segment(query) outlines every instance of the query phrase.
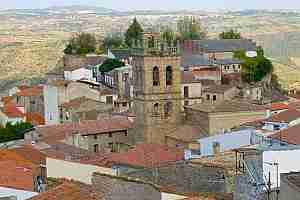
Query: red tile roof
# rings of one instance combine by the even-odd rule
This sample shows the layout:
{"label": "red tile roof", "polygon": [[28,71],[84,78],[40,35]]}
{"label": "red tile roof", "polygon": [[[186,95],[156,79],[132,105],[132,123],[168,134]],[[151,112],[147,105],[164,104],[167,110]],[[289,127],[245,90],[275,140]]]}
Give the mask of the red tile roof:
{"label": "red tile roof", "polygon": [[268,120],[268,121],[275,122],[282,122],[289,123],[300,118],[300,111],[299,111],[295,109],[289,109],[287,110],[282,112],[274,115],[269,119]]}
{"label": "red tile roof", "polygon": [[33,169],[36,167],[33,163],[17,153],[11,150],[1,150],[0,153],[0,186],[31,191],[33,191]]}
{"label": "red tile roof", "polygon": [[32,162],[33,164],[40,165],[41,163],[45,163],[46,157],[46,155],[41,152],[33,147],[34,146],[29,145],[25,145],[25,146],[13,149],[11,151],[16,153],[20,156],[27,160],[28,161]]}
{"label": "red tile roof", "polygon": [[275,139],[280,140],[287,143],[291,144],[298,145],[300,144],[300,125],[296,125],[291,127],[280,131],[268,137]]}
{"label": "red tile roof", "polygon": [[21,118],[25,116],[23,112],[17,108],[17,105],[11,102],[8,103],[3,106],[2,111],[7,117],[12,118]]}
{"label": "red tile roof", "polygon": [[2,97],[1,100],[4,104],[8,103],[13,100],[13,97],[11,96],[4,96],[6,97]]}
{"label": "red tile roof", "polygon": [[167,146],[158,144],[138,144],[132,149],[127,152],[121,153],[112,153],[104,155],[96,156],[92,159],[91,157],[88,161],[82,161],[88,164],[91,164],[108,167],[114,164],[118,164],[131,166],[136,167],[145,167],[150,168],[165,165],[169,163],[179,161],[184,159],[184,153],[183,149],[177,148],[168,148]]}
{"label": "red tile roof", "polygon": [[29,191],[33,191],[33,170],[32,172],[33,167],[27,165],[23,165],[13,160],[7,160],[3,161],[0,161],[0,186],[24,190]]}
{"label": "red tile roof", "polygon": [[35,126],[44,125],[45,125],[45,120],[44,116],[43,116],[39,113],[35,112],[31,112],[33,113],[26,113],[26,122],[28,122]]}
{"label": "red tile roof", "polygon": [[95,190],[92,186],[81,183],[70,182],[66,182],[62,184],[53,189],[46,192],[42,193],[30,199],[31,200],[100,200],[104,199],[103,194],[99,192],[95,191]]}
{"label": "red tile roof", "polygon": [[289,105],[288,105],[284,103],[272,103],[271,105],[271,109],[272,111],[285,110],[289,108]]}
{"label": "red tile roof", "polygon": [[18,92],[15,94],[18,96],[30,97],[31,96],[41,96],[43,93],[43,86],[35,86],[33,87],[22,89]]}

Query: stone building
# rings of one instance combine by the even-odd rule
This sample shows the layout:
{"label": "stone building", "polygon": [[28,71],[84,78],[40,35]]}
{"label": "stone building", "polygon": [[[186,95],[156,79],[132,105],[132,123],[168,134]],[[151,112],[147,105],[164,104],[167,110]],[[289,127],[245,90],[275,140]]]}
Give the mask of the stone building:
{"label": "stone building", "polygon": [[226,132],[226,131],[239,126],[244,123],[257,120],[266,118],[266,112],[268,108],[266,106],[260,105],[252,104],[247,101],[241,100],[226,100],[216,103],[212,104],[211,102],[199,104],[195,104],[191,106],[185,106],[185,120],[188,124],[201,127],[206,134],[201,136],[204,137],[209,136]]}
{"label": "stone building", "polygon": [[150,142],[163,143],[164,141],[165,131],[175,126],[180,122],[181,98],[181,74],[180,67],[181,59],[179,45],[168,45],[160,39],[160,36],[156,34],[152,35],[149,34],[144,36],[143,44],[139,44],[138,47],[132,49],[133,58],[134,96],[134,109],[137,119],[135,124],[136,138],[137,142]]}
{"label": "stone building", "polygon": [[294,200],[295,198],[300,196],[300,172],[290,172],[292,173],[282,174],[281,173],[280,182],[280,199],[285,200]]}
{"label": "stone building", "polygon": [[203,101],[204,103],[208,103],[215,104],[221,102],[225,100],[230,100],[234,98],[239,92],[239,91],[235,86],[227,85],[211,85],[203,89],[202,94]]}

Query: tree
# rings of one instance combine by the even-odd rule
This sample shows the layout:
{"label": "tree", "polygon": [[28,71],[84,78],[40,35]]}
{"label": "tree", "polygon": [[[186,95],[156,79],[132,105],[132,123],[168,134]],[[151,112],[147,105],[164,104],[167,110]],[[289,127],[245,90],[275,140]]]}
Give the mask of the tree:
{"label": "tree", "polygon": [[197,20],[193,17],[189,17],[185,16],[184,18],[179,20],[177,26],[177,28],[182,40],[198,40],[203,39],[206,37],[206,33],[204,29],[201,24],[200,20]]}
{"label": "tree", "polygon": [[102,47],[104,49],[109,49],[107,48],[114,49],[120,49],[125,47],[124,40],[121,36],[113,35],[114,36],[109,36],[105,37],[103,42]]}
{"label": "tree", "polygon": [[168,27],[166,27],[164,31],[162,33],[162,38],[167,42],[168,46],[171,46],[172,44],[176,39],[174,31],[170,28]]}
{"label": "tree", "polygon": [[128,47],[132,47],[132,46],[137,44],[137,41],[141,42],[143,39],[143,32],[144,32],[142,27],[139,23],[136,18],[134,18],[133,22],[129,27],[125,34],[125,42]]}
{"label": "tree", "polygon": [[7,123],[5,127],[1,127],[0,130],[0,143],[11,141],[15,140],[24,139],[24,137],[25,131],[33,127],[30,123],[24,122],[19,122],[15,124]]}
{"label": "tree", "polygon": [[235,31],[232,29],[231,30],[226,32],[222,32],[219,36],[220,39],[241,39],[241,34],[239,32]]}
{"label": "tree", "polygon": [[242,68],[242,77],[244,81],[249,83],[261,81],[266,75],[272,73],[273,67],[272,63],[268,58],[264,57],[262,48],[258,48],[257,51],[257,56],[253,58],[247,57],[245,52],[243,51],[238,51],[234,53],[234,57],[239,59],[243,61]]}
{"label": "tree", "polygon": [[95,36],[89,33],[78,33],[70,39],[64,51],[65,54],[71,54],[75,55],[82,54],[94,53],[96,49],[96,40]]}
{"label": "tree", "polygon": [[116,68],[118,68],[124,66],[125,66],[125,64],[117,59],[108,59],[104,61],[104,63],[100,66],[99,71],[103,73],[106,72],[108,72]]}

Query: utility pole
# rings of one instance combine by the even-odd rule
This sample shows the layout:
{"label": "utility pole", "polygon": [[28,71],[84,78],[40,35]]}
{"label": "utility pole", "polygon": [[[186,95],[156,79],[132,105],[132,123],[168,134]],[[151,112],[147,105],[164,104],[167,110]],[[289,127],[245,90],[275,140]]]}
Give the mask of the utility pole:
{"label": "utility pole", "polygon": [[270,200],[271,188],[271,174],[269,171],[268,176],[268,184],[267,182],[268,189],[267,193],[268,195],[268,200]]}

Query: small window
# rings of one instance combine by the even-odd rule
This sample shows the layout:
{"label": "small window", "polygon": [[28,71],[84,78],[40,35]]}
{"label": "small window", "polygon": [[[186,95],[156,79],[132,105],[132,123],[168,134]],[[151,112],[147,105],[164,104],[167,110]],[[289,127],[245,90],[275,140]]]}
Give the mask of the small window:
{"label": "small window", "polygon": [[217,100],[217,96],[215,95],[213,95],[213,101],[216,101]]}
{"label": "small window", "polygon": [[112,137],[112,133],[110,133],[107,135],[111,138]]}
{"label": "small window", "polygon": [[99,144],[95,144],[94,147],[94,152],[97,153],[99,152]]}
{"label": "small window", "polygon": [[127,102],[123,102],[122,105],[122,107],[127,107]]}
{"label": "small window", "polygon": [[109,104],[113,104],[113,96],[106,96],[106,103]]}
{"label": "small window", "polygon": [[30,101],[31,104],[35,104],[36,102],[33,100]]}
{"label": "small window", "polygon": [[189,101],[184,101],[184,106],[188,106],[189,105]]}
{"label": "small window", "polygon": [[126,130],[125,135],[126,136],[128,136],[128,132]]}
{"label": "small window", "polygon": [[97,140],[98,139],[97,135],[94,135],[94,139]]}
{"label": "small window", "polygon": [[188,98],[189,96],[189,87],[188,86],[184,86],[184,98]]}
{"label": "small window", "polygon": [[155,103],[153,107],[153,114],[157,116],[158,114],[159,116],[159,104],[157,103]]}
{"label": "small window", "polygon": [[208,100],[210,100],[210,95],[208,93],[206,96],[207,101]]}
{"label": "small window", "polygon": [[167,85],[172,85],[172,81],[173,77],[172,67],[171,66],[167,66],[166,71],[166,85],[169,86]]}
{"label": "small window", "polygon": [[153,69],[153,86],[159,86],[159,78],[160,80],[159,73],[159,69],[156,65]]}
{"label": "small window", "polygon": [[220,153],[220,143],[218,142],[214,142],[213,145],[213,150],[214,154],[216,154]]}

